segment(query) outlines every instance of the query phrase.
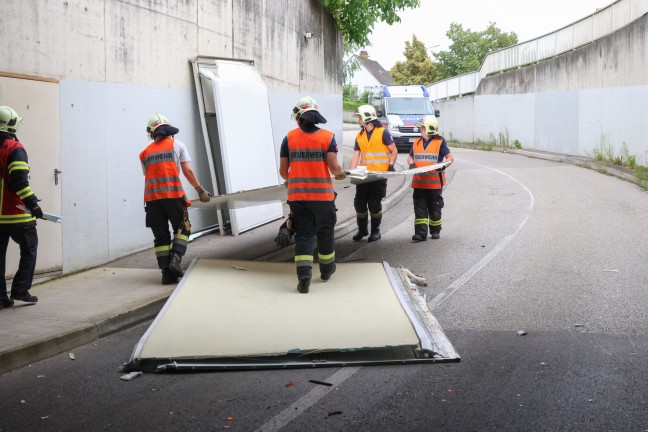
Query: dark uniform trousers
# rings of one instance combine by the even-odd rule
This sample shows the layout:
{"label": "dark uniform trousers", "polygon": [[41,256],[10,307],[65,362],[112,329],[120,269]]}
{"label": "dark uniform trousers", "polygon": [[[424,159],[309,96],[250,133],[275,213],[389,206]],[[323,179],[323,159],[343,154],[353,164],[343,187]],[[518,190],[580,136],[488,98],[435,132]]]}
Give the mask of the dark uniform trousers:
{"label": "dark uniform trousers", "polygon": [[[371,229],[375,230],[379,229],[382,218],[382,199],[386,197],[387,187],[387,179],[356,185],[356,194],[354,200],[354,208],[356,212],[357,221],[359,228],[367,228],[368,224],[368,216],[371,215]],[[370,213],[368,215],[367,208]]]}
{"label": "dark uniform trousers", "polygon": [[415,220],[415,234],[421,234],[427,237],[428,228],[428,224],[430,233],[438,233],[441,231],[442,215],[442,210],[444,203],[441,189],[430,189],[414,188],[413,197]]}
{"label": "dark uniform trousers", "polygon": [[[146,203],[146,226],[151,228],[154,238],[154,243],[156,256],[159,268],[164,269],[168,267],[170,255],[173,252],[183,256],[186,251],[188,239],[191,232],[184,198],[170,198],[150,201]],[[172,241],[172,235],[168,228],[170,223],[173,234],[173,244]]]}
{"label": "dark uniform trousers", "polygon": [[0,262],[0,298],[6,299],[6,295],[7,289],[5,276],[6,270],[6,255],[9,239],[13,240],[19,245],[20,251],[20,256],[19,267],[13,279],[11,290],[11,295],[18,298],[23,297],[28,294],[28,291],[31,287],[35,271],[37,256],[38,239],[36,226],[36,222],[32,222],[13,224],[4,224],[0,225],[0,253],[2,256]]}
{"label": "dark uniform trousers", "polygon": [[337,221],[336,210],[334,201],[289,201],[293,222],[293,227],[295,234],[295,259],[298,277],[311,277],[314,248],[316,242],[318,252],[320,273],[330,273],[335,263],[335,245],[334,228]]}

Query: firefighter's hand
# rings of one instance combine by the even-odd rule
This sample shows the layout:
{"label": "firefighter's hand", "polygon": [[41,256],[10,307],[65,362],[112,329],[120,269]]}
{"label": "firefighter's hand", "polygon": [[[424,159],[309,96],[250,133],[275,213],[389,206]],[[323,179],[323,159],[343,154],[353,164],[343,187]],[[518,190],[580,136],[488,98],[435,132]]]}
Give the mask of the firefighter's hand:
{"label": "firefighter's hand", "polygon": [[195,188],[195,189],[199,196],[201,202],[209,202],[211,198],[212,195],[208,192],[201,186],[199,186]]}
{"label": "firefighter's hand", "polygon": [[29,209],[31,213],[32,216],[36,218],[41,219],[43,218],[43,213],[42,209],[37,205],[39,204],[33,204],[33,205],[29,207]]}
{"label": "firefighter's hand", "polygon": [[392,172],[396,170],[395,169],[393,164],[389,164],[388,169],[388,171]]}
{"label": "firefighter's hand", "polygon": [[288,228],[288,222],[290,219],[280,226],[278,234],[274,240],[278,247],[286,247],[292,243],[292,238],[294,233]]}
{"label": "firefighter's hand", "polygon": [[445,170],[446,168],[445,164],[443,167],[436,169],[437,172],[441,172]]}
{"label": "firefighter's hand", "polygon": [[346,174],[343,170],[341,173],[335,176],[335,179],[338,180],[344,180],[346,178]]}
{"label": "firefighter's hand", "polygon": [[409,168],[407,169],[415,169],[416,167],[414,163],[410,164],[409,163]]}

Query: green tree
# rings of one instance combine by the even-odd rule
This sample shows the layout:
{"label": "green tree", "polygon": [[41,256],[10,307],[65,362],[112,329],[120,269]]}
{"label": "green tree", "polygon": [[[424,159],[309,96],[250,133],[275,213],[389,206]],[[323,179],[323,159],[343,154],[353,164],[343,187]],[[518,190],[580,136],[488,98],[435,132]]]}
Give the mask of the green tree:
{"label": "green tree", "polygon": [[490,23],[486,30],[479,32],[474,32],[469,29],[464,30],[462,24],[451,23],[450,28],[446,35],[452,42],[447,51],[441,51],[434,54],[437,73],[440,80],[449,78],[466,73],[478,71],[486,55],[496,50],[517,44],[518,40],[516,33],[506,33],[496,27],[494,23]]}
{"label": "green tree", "polygon": [[354,52],[357,48],[371,45],[368,38],[372,31],[375,23],[381,21],[391,24],[401,21],[397,13],[407,8],[417,8],[420,4],[420,0],[319,0],[322,4],[331,14],[338,29],[343,34],[345,52]]}
{"label": "green tree", "polygon": [[405,46],[404,55],[406,59],[405,62],[397,61],[391,70],[391,75],[393,79],[393,84],[415,84],[428,85],[437,80],[437,73],[434,65],[427,53],[425,45],[413,34],[412,42],[406,41]]}

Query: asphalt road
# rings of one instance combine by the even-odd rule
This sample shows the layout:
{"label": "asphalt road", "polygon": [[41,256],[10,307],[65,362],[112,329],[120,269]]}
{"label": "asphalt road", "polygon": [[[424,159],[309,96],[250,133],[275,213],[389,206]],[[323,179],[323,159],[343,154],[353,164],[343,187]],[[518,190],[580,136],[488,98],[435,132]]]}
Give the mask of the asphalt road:
{"label": "asphalt road", "polygon": [[[427,301],[463,360],[459,363],[404,366],[211,373],[148,374],[129,382],[120,381],[117,367],[127,359],[146,328],[144,324],[75,350],[75,361],[66,354],[0,376],[0,431],[156,430],[163,431],[213,431],[220,430],[257,431],[648,431],[648,276],[646,272],[648,257],[648,197],[635,185],[579,167],[509,154],[453,149],[457,162],[449,169],[441,240],[410,243],[414,221],[410,194],[384,216],[383,240],[371,244],[351,242],[350,235],[338,241],[337,254],[343,261],[368,260],[401,264],[428,280]],[[307,382],[312,379],[335,383],[331,388]]]}

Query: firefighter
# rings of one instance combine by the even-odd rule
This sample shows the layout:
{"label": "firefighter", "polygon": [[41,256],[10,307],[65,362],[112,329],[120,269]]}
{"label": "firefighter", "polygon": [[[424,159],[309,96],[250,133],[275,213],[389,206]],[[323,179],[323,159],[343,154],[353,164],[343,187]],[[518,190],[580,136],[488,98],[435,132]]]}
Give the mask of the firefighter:
{"label": "firefighter", "polygon": [[[190,233],[190,224],[186,208],[190,205],[180,179],[180,171],[197,192],[201,202],[209,202],[211,196],[200,184],[190,164],[191,160],[185,145],[173,137],[180,131],[169,123],[166,117],[156,113],[148,122],[146,130],[152,142],[139,154],[145,177],[145,189],[144,196],[147,227],[151,228],[154,236],[154,245],[158,266],[162,272],[162,284],[174,284],[184,274],[180,266],[182,257],[185,254]],[[173,240],[169,230],[169,222],[173,231]]]}
{"label": "firefighter", "polygon": [[442,194],[443,187],[446,183],[445,170],[449,165],[453,163],[454,159],[443,137],[439,135],[439,124],[436,116],[428,115],[415,125],[420,128],[421,137],[416,140],[413,145],[407,160],[410,168],[421,167],[447,161],[447,165],[442,168],[413,176],[412,184],[415,218],[414,227],[415,233],[412,238],[415,243],[427,240],[428,228],[432,239],[439,239],[442,222],[442,209],[444,205]]}
{"label": "firefighter", "polygon": [[[394,171],[394,165],[398,156],[398,152],[391,135],[381,124],[377,117],[376,111],[372,105],[361,105],[354,114],[361,128],[355,140],[354,152],[348,169],[354,169],[359,165],[364,166],[371,171]],[[382,219],[382,199],[386,197],[387,185],[387,179],[382,179],[375,181],[356,185],[356,194],[354,200],[354,206],[356,213],[358,231],[353,237],[353,241],[360,241],[369,234],[368,243],[381,239],[380,227]],[[368,230],[369,215],[371,219],[371,234]]]}
{"label": "firefighter", "polygon": [[333,132],[315,126],[328,122],[319,112],[317,102],[312,97],[303,97],[296,102],[292,116],[296,120],[298,128],[291,130],[283,140],[280,152],[280,176],[287,180],[288,192],[288,203],[291,209],[292,223],[295,239],[295,261],[298,280],[297,290],[301,293],[308,293],[312,276],[315,243],[317,244],[319,268],[321,279],[327,282],[336,270],[334,229],[336,222],[335,193],[331,180],[332,173],[338,181],[346,177],[337,159],[338,149]]}
{"label": "firefighter", "polygon": [[[0,271],[0,309],[11,307],[15,300],[31,303],[36,303],[39,299],[28,292],[31,288],[36,265],[38,241],[36,225],[36,218],[43,218],[43,213],[38,204],[39,200],[31,189],[29,182],[29,169],[27,152],[16,136],[19,125],[22,119],[14,109],[8,106],[0,106],[0,168],[2,172],[2,198],[0,206],[0,247],[2,267]],[[18,269],[14,276],[11,288],[11,298],[8,298],[5,276],[6,268],[6,255],[9,239],[13,240],[20,246],[20,259]],[[28,211],[23,210],[19,207],[28,209]]]}

